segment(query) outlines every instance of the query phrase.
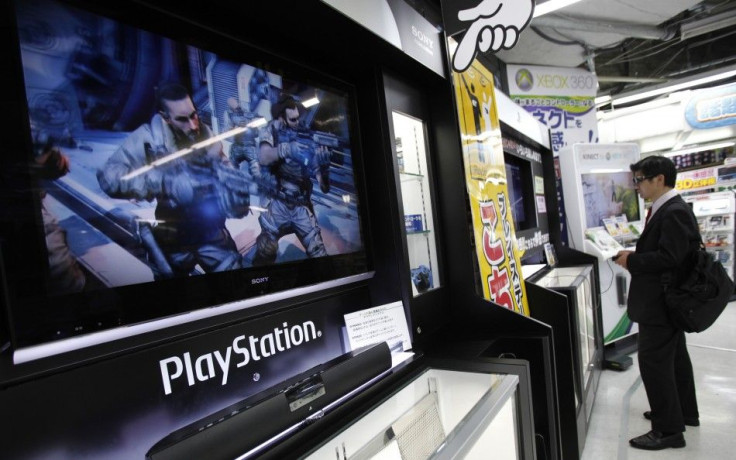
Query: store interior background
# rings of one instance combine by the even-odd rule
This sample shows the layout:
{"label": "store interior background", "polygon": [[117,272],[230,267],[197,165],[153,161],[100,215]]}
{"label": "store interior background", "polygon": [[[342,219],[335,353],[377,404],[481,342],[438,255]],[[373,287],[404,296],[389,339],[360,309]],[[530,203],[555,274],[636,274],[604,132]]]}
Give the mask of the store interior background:
{"label": "store interior background", "polygon": [[[496,56],[507,63],[512,63],[583,68],[595,74],[599,84],[597,103],[600,142],[639,142],[643,155],[678,150],[719,139],[735,137],[736,130],[729,128],[709,133],[683,133],[667,119],[657,115],[649,117],[646,124],[637,123],[615,126],[620,114],[629,115],[663,107],[674,86],[682,91],[728,84],[736,79],[736,58],[734,54],[733,37],[736,32],[736,2],[725,0],[694,1],[690,0],[651,0],[635,2],[620,0],[604,1],[582,0],[534,19],[513,49],[500,51]],[[537,8],[544,7],[546,2],[537,2]],[[679,94],[682,99],[689,94]]]}
{"label": "store interior background", "polygon": [[[464,317],[479,330],[492,323],[492,333],[517,327],[517,318],[500,308],[486,314],[458,304],[476,305],[473,276],[462,175],[456,163],[461,153],[456,141],[456,125],[446,81],[326,7],[317,5],[321,17],[307,9],[321,2],[305,1],[302,6],[280,1],[278,5],[294,9],[285,15],[284,35],[264,45],[266,51],[355,85],[360,123],[371,204],[370,218],[377,270],[374,280],[350,293],[336,291],[303,299],[302,306],[283,301],[278,307],[281,312],[311,308],[330,309],[333,303],[379,304],[404,299],[411,327],[423,326],[423,333],[414,336],[418,349],[432,349],[431,339],[452,319]],[[712,0],[700,2],[681,0],[582,0],[560,10],[534,19],[514,49],[485,57],[499,78],[497,91],[505,90],[505,64],[576,67],[595,72],[599,83],[598,130],[600,143],[637,142],[643,155],[667,153],[695,147],[701,149],[736,138],[734,126],[708,130],[693,130],[669,118],[688,93],[670,99],[668,92],[623,104],[615,99],[727,72],[728,76],[689,87],[687,91],[736,82],[736,49],[732,43],[736,28],[736,2]],[[71,420],[90,425],[89,412],[103,421],[89,441],[96,448],[81,452],[92,458],[111,433],[120,436],[109,443],[136,445],[136,438],[152,434],[128,430],[144,415],[152,426],[162,421],[179,426],[204,412],[202,401],[215,394],[216,406],[238,398],[238,392],[219,393],[219,386],[208,393],[192,393],[177,403],[149,412],[125,401],[140,399],[140,407],[161,403],[157,377],[134,375],[144,368],[157,370],[157,361],[164,354],[155,347],[189,339],[203,331],[214,334],[226,324],[236,325],[246,321],[235,312],[220,322],[210,319],[195,332],[184,329],[118,350],[113,346],[79,360],[61,361],[57,370],[44,363],[29,365],[30,370],[7,374],[0,401],[13,402],[11,416],[23,415],[17,396],[45,395],[30,408],[51,404],[60,409],[37,423],[25,421],[17,426],[37,426],[51,434],[53,443],[85,444]],[[431,114],[436,130],[431,141],[438,173],[436,197],[440,213],[440,241],[445,259],[445,289],[413,299],[406,265],[400,213],[387,128],[382,86],[398,75],[400,91],[425,98],[424,114]],[[258,21],[248,16],[267,17],[268,6],[248,8],[225,0],[211,2],[218,15],[203,18],[198,7],[184,5],[162,7],[150,19],[143,15],[135,20],[161,30],[154,20],[171,14],[182,22],[193,21],[213,35],[222,34],[233,42],[255,43],[278,32],[262,23],[244,28],[243,23]],[[628,415],[618,411],[622,396],[635,382],[635,372],[604,371],[587,436],[585,459],[612,458],[610,440],[627,436],[610,428]],[[718,356],[714,349],[735,349],[729,332],[701,341],[701,362]],[[19,451],[50,438],[21,429],[20,433],[9,430],[1,436]],[[441,0],[405,0],[433,23],[441,23]],[[726,391],[733,377],[706,374],[703,386],[716,393],[704,403],[718,405],[718,391]],[[704,420],[720,426],[730,426],[727,404]],[[326,432],[317,425],[293,445],[311,445]],[[328,27],[312,26],[301,43],[302,19],[327,19]],[[123,4],[147,13],[151,2],[130,0]],[[74,399],[89,391],[91,410],[78,407]],[[180,24],[175,28],[178,39],[192,39]],[[324,421],[331,431],[345,421],[338,418]],[[526,334],[545,335],[533,325],[524,324]],[[640,386],[630,408],[632,417],[642,394]],[[470,339],[487,339],[472,328],[466,331]],[[331,351],[305,358],[311,363],[330,355]],[[363,407],[376,403],[376,394],[365,396]],[[704,437],[697,446],[714,445],[719,441]],[[96,391],[103,385],[115,389],[106,395]],[[710,24],[704,31],[692,32],[703,23]],[[727,457],[726,444],[716,454]],[[734,324],[729,318],[717,331]],[[618,458],[626,458],[626,448],[618,451]],[[326,43],[335,43],[328,53],[324,52]],[[1,371],[7,370],[5,349]],[[439,349],[453,340],[439,340]],[[591,435],[604,442],[590,444]],[[390,390],[388,383],[375,391]],[[111,409],[120,415],[106,416]],[[696,458],[689,449],[686,458]],[[727,434],[717,431],[721,441]],[[335,40],[335,36],[353,40]]]}
{"label": "store interior background", "polygon": [[[599,138],[600,143],[636,142],[643,156],[733,147],[736,136],[734,125],[696,131],[682,121],[681,106],[696,90],[730,84],[736,81],[736,60],[734,40],[736,33],[736,2],[728,0],[700,1],[680,0],[608,1],[582,0],[546,15],[534,18],[514,49],[500,51],[495,55],[506,63],[548,66],[579,67],[594,73],[598,81],[597,105]],[[701,408],[702,428],[691,428],[685,433],[689,448],[667,451],[666,458],[701,459],[730,456],[729,426],[733,424],[733,387],[736,377],[730,365],[736,348],[732,332],[736,324],[736,305],[732,302],[717,323],[708,332],[688,335],[689,350],[694,363]],[[612,458],[625,459],[650,458],[651,453],[630,449],[628,439],[648,430],[650,425],[640,415],[648,406],[638,373],[635,351],[633,368],[624,372],[606,371],[602,376],[582,458],[586,460]],[[537,8],[548,2],[536,1]],[[724,188],[734,185],[725,183]]]}
{"label": "store interior background", "polygon": [[[599,1],[593,0],[580,0],[541,16],[534,17],[512,50],[500,50],[496,56],[506,63],[568,67],[580,67],[595,73],[600,85],[598,95],[603,102],[598,107],[602,110],[633,105],[631,103],[617,104],[614,99],[684,81],[689,81],[700,74],[708,75],[730,70],[736,59],[733,54],[732,36],[736,31],[736,4],[728,0],[695,1],[691,0],[648,0],[637,2],[622,0]],[[539,11],[552,1],[537,1],[535,8]],[[732,76],[719,80],[720,84],[732,81]],[[693,88],[710,86],[714,83],[704,83]],[[614,97],[613,104],[606,96]]]}

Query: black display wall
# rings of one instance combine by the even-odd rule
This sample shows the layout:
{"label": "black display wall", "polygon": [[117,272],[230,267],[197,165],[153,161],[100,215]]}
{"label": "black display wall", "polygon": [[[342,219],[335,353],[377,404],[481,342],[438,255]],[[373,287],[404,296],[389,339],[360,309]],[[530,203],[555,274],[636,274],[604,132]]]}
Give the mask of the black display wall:
{"label": "black display wall", "polygon": [[[372,279],[276,302],[253,311],[232,312],[207,319],[22,364],[14,364],[4,304],[0,330],[0,405],[9,423],[0,436],[3,452],[11,458],[141,458],[155,442],[177,429],[346,351],[343,314],[402,299],[398,282],[397,235],[401,228],[397,218],[395,193],[389,173],[390,153],[385,150],[387,134],[382,118],[381,68],[389,68],[402,75],[413,75],[431,87],[440,87],[446,82],[397,49],[318,1],[242,3],[215,0],[204,4],[161,5],[155,2],[127,1],[110,4],[81,1],[63,2],[80,8],[196,46],[237,55],[242,47],[243,59],[272,63],[268,70],[286,75],[313,76],[315,82],[336,81],[354,96],[358,141],[362,162],[359,187],[365,188],[366,233],[375,274]],[[26,149],[27,117],[21,81],[12,1],[2,1],[2,38],[3,78],[13,86],[2,96],[8,117],[6,149]],[[235,351],[251,341],[273,336],[296,325],[311,334],[296,346],[281,350],[259,359]],[[3,186],[12,172],[6,168]]]}

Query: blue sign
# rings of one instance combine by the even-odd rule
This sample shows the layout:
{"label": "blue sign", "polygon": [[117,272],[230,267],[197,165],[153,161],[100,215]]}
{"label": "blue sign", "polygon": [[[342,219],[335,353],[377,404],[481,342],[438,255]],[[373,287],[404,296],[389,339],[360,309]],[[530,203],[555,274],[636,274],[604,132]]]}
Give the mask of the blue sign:
{"label": "blue sign", "polygon": [[728,125],[736,124],[736,84],[730,84],[714,88],[697,91],[693,97],[689,101],[685,110],[685,118],[690,126],[697,129],[704,129],[720,127]]}

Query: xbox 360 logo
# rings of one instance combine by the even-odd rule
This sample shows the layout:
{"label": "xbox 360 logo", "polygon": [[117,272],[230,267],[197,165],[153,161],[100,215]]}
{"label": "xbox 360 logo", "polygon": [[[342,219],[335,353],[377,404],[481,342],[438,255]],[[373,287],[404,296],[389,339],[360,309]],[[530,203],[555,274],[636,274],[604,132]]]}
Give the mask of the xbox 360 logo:
{"label": "xbox 360 logo", "polygon": [[518,70],[515,77],[515,81],[517,85],[520,89],[524,91],[528,91],[532,89],[534,82],[532,72],[525,68],[523,68]]}

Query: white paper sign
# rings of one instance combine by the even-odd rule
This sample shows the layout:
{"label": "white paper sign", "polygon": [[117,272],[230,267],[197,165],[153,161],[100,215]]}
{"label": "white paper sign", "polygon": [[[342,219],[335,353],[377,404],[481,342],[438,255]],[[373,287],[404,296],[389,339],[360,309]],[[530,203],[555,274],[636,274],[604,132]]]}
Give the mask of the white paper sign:
{"label": "white paper sign", "polygon": [[547,212],[546,205],[546,201],[544,196],[542,195],[536,195],[537,208],[540,214],[542,214]]}
{"label": "white paper sign", "polygon": [[[348,338],[351,350],[386,341],[393,351],[406,351],[411,349],[411,340],[402,302],[396,302],[344,315]],[[400,344],[400,350],[393,349]]]}

